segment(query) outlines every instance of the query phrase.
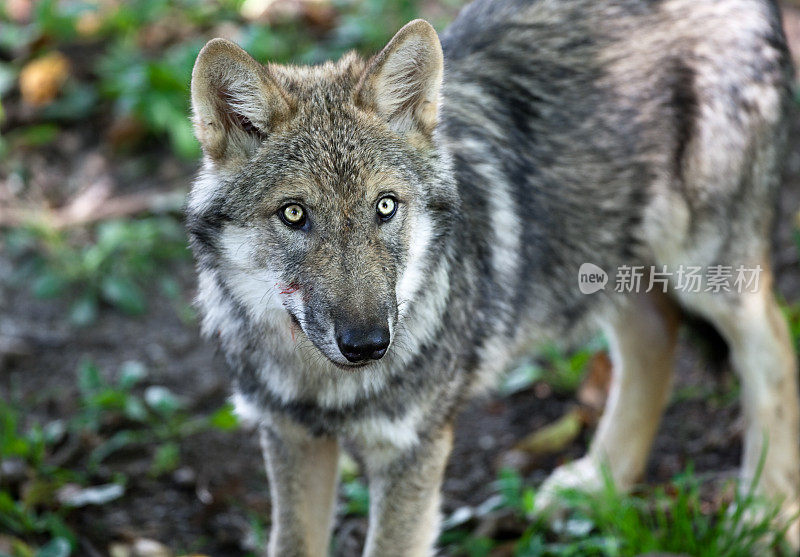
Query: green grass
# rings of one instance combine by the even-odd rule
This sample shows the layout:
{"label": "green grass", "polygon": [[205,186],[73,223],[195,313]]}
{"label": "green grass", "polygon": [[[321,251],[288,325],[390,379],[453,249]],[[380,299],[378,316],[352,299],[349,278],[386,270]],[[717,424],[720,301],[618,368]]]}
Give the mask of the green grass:
{"label": "green grass", "polygon": [[[128,477],[106,461],[118,451],[136,449],[150,456],[150,477],[156,478],[181,466],[180,443],[191,436],[207,430],[230,431],[238,426],[231,406],[226,404],[209,414],[191,413],[181,400],[161,385],[146,385],[146,368],[137,362],[127,362],[118,369],[113,380],[105,379],[93,362],[86,361],[77,370],[78,403],[69,415],[44,423],[30,418],[22,405],[0,399],[0,453],[2,461],[22,469],[24,480],[11,483],[0,476],[0,532],[10,534],[16,546],[12,557],[68,555],[76,549],[76,535],[69,527],[69,517],[81,503],[75,497],[65,498],[62,490],[71,486],[77,497],[92,497],[98,505],[124,496]],[[60,456],[67,447],[73,447],[75,458],[69,459],[70,464],[60,463]],[[107,472],[99,473],[102,465]]]}
{"label": "green grass", "polygon": [[788,522],[779,520],[777,507],[764,502],[754,495],[752,489],[736,490],[732,499],[715,507],[701,498],[699,478],[689,470],[664,486],[657,487],[641,495],[627,495],[619,493],[608,476],[602,493],[591,495],[576,491],[564,491],[562,495],[565,508],[570,509],[566,518],[549,524],[542,520],[529,518],[537,494],[534,489],[525,485],[516,473],[504,470],[496,482],[500,502],[491,508],[493,512],[505,509],[515,515],[520,522],[528,525],[516,540],[493,540],[483,537],[475,538],[461,528],[443,533],[443,540],[453,554],[471,556],[489,555],[492,550],[501,545],[512,548],[511,554],[518,557],[595,555],[602,556],[630,556],[661,552],[706,557],[750,557],[754,555],[791,555],[790,550],[781,539]]}
{"label": "green grass", "polygon": [[542,381],[546,383],[556,391],[562,393],[571,393],[576,391],[583,379],[587,365],[594,354],[605,348],[605,340],[601,337],[597,337],[584,346],[567,352],[555,344],[545,345],[537,354],[537,358],[519,365],[504,376],[498,390],[501,395],[506,396],[528,388],[538,381]]}

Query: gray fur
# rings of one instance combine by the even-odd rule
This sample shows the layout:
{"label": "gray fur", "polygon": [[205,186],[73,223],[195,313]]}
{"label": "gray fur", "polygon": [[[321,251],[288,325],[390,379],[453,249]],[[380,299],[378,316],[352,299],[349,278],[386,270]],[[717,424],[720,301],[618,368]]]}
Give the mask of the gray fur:
{"label": "gray fur", "polygon": [[[196,125],[208,157],[188,204],[188,226],[198,265],[204,334],[218,339],[231,367],[240,408],[253,410],[269,433],[267,455],[300,454],[281,443],[308,445],[307,435],[321,439],[353,438],[365,451],[376,490],[368,554],[385,556],[400,540],[396,520],[423,555],[435,540],[436,525],[408,523],[434,499],[448,450],[449,427],[462,402],[488,385],[512,361],[543,340],[576,338],[631,304],[608,290],[587,297],[577,289],[578,267],[588,261],[610,271],[622,265],[768,264],[768,238],[786,133],[785,124],[791,68],[776,6],[768,0],[603,0],[479,0],[467,7],[441,38],[445,74],[440,98],[441,60],[435,35],[422,21],[408,24],[377,58],[366,62],[354,54],[316,68],[270,66],[258,70],[231,43],[211,42],[200,56],[192,79]],[[338,352],[333,332],[340,321],[389,323],[392,343],[383,359],[353,367]],[[275,215],[287,201],[302,202],[312,216],[307,231],[291,230]],[[712,306],[736,308],[746,302],[720,294],[720,302],[686,298],[677,301],[713,320]],[[375,221],[375,200],[389,191],[401,202],[390,222]],[[272,543],[285,551],[301,533],[275,527]],[[789,473],[788,501],[797,501],[800,471]],[[797,431],[797,401],[790,395],[788,432]],[[412,480],[420,470],[435,470],[433,483]],[[260,101],[243,84],[259,83]],[[798,471],[797,447],[787,449]],[[410,502],[386,505],[387,496]],[[793,371],[783,379],[797,387]]]}

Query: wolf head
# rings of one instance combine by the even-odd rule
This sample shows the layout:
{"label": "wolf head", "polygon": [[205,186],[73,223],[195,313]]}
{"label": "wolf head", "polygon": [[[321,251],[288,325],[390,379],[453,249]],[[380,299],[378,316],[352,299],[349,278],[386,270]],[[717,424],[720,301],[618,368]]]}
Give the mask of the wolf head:
{"label": "wolf head", "polygon": [[213,268],[217,279],[256,324],[288,314],[293,331],[306,336],[327,359],[340,366],[365,365],[387,354],[408,307],[425,287],[425,266],[434,237],[445,233],[457,198],[436,134],[443,69],[442,51],[435,30],[426,22],[419,20],[407,24],[377,56],[367,62],[351,53],[337,62],[315,67],[261,66],[235,44],[221,39],[212,40],[200,51],[194,68],[191,88],[195,130],[205,154],[204,170],[193,189],[188,206],[189,233],[201,268]]}

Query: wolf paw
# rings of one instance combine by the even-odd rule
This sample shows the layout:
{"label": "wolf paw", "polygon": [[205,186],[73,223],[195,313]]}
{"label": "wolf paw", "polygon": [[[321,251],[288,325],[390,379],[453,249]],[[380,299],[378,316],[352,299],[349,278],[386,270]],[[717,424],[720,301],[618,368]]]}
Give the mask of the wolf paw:
{"label": "wolf paw", "polygon": [[554,518],[562,517],[567,510],[567,504],[561,493],[567,490],[576,490],[591,493],[598,493],[602,488],[604,483],[600,465],[588,456],[556,468],[537,491],[534,508],[534,513],[539,516]]}

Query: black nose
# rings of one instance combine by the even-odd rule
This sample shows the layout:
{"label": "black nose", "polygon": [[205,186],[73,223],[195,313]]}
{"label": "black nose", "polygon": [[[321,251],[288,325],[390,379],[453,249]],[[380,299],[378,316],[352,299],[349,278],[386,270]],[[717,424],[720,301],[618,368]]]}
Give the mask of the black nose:
{"label": "black nose", "polygon": [[379,359],[385,354],[390,342],[390,337],[388,328],[345,328],[337,333],[337,342],[341,352],[348,361],[357,362],[369,359]]}

